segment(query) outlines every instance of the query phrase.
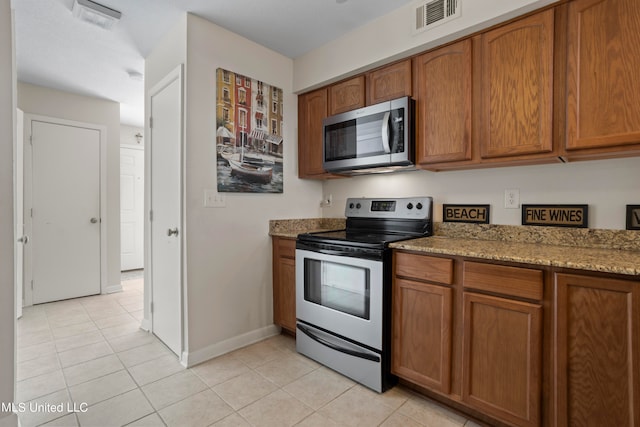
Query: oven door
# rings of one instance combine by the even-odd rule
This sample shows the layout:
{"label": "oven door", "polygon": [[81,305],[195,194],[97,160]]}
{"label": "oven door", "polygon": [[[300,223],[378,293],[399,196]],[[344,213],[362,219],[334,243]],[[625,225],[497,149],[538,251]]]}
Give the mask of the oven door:
{"label": "oven door", "polygon": [[346,251],[344,255],[332,250],[330,254],[317,251],[296,249],[296,315],[299,320],[380,351],[382,350],[383,319],[383,260],[374,260],[352,257],[352,252]]}

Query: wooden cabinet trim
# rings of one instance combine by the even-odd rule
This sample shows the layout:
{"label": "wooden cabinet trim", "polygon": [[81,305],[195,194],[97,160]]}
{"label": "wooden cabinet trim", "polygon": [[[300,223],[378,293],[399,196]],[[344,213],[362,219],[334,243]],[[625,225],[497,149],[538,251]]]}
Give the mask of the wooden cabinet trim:
{"label": "wooden cabinet trim", "polygon": [[454,260],[449,258],[440,258],[410,253],[394,252],[394,270],[396,275],[399,276],[451,285],[453,282],[453,268]]}
{"label": "wooden cabinet trim", "polygon": [[463,274],[463,287],[468,288],[505,295],[513,297],[534,300],[542,300],[543,296],[543,286],[544,276],[543,271],[539,270],[526,268],[484,263],[471,261],[464,261]]}
{"label": "wooden cabinet trim", "polygon": [[[528,426],[532,427],[540,425],[541,412],[542,352],[541,346],[542,336],[542,305],[515,301],[489,296],[464,292],[463,298],[463,377],[462,400],[471,406],[485,413],[518,426]],[[519,316],[525,316],[526,321],[521,323],[528,330],[518,333],[513,331],[514,325],[501,322],[500,314],[515,313]],[[508,353],[503,357],[505,361],[515,356],[520,357],[508,366],[495,361],[492,356],[500,358],[503,353]],[[476,306],[486,309],[477,316],[491,316],[478,323],[474,320]],[[510,372],[516,364],[524,365],[524,371]],[[521,348],[518,343],[510,342],[515,338],[525,341],[525,348]],[[473,371],[476,365],[481,366],[480,373]],[[521,397],[522,401],[514,401],[517,397]],[[482,336],[477,337],[475,331]],[[492,343],[491,338],[498,342]],[[476,348],[481,354],[475,353]]]}

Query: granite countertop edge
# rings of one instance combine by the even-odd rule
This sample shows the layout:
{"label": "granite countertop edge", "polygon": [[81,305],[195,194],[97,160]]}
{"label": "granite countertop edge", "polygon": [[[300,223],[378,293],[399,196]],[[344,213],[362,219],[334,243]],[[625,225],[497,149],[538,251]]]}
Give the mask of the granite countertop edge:
{"label": "granite countertop edge", "polygon": [[[616,230],[559,230],[548,227],[526,227],[491,225],[481,226],[435,223],[435,235],[393,243],[390,248],[426,253],[545,266],[635,276],[640,276],[640,234]],[[345,225],[345,218],[310,218],[306,219],[269,220],[269,236],[295,239],[301,233],[342,229]],[[570,240],[571,244],[553,244]]]}
{"label": "granite countertop edge", "polygon": [[640,276],[640,252],[616,249],[608,249],[584,247],[573,247],[542,244],[495,241],[456,238],[440,236],[434,236],[404,241],[390,244],[391,248],[434,254],[447,255],[526,264],[547,266],[635,276]]}

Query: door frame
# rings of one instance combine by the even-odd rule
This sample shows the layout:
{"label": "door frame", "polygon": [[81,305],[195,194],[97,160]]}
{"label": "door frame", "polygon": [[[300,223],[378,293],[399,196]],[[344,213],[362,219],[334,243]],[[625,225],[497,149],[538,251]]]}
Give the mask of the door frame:
{"label": "door frame", "polygon": [[[60,125],[84,128],[98,131],[100,136],[99,143],[100,195],[100,294],[110,293],[107,287],[107,226],[108,222],[107,213],[107,179],[106,175],[107,167],[106,163],[107,155],[107,128],[103,125],[69,120],[34,114],[24,113],[24,220],[25,235],[32,237],[33,227],[30,211],[33,205],[32,183],[32,147],[31,143],[32,129],[32,122],[45,122]],[[33,269],[32,246],[31,241],[24,247],[24,296],[24,307],[33,305],[33,294],[32,289]]]}
{"label": "door frame", "polygon": [[16,107],[16,132],[13,145],[14,147],[14,228],[15,236],[14,246],[15,250],[14,257],[14,276],[16,299],[16,318],[20,318],[23,312],[24,272],[24,257],[25,247],[28,242],[23,240],[25,235],[24,218],[24,139],[23,135],[24,129],[24,111]]}
{"label": "door frame", "polygon": [[153,314],[152,310],[153,296],[153,260],[151,232],[152,204],[152,171],[153,133],[151,127],[152,107],[152,98],[172,83],[178,80],[180,84],[180,156],[180,217],[179,222],[180,232],[177,237],[180,241],[180,297],[179,306],[181,311],[180,316],[180,349],[178,357],[182,364],[186,366],[185,350],[188,346],[187,335],[185,331],[187,327],[186,278],[186,252],[185,237],[186,233],[185,184],[186,159],[184,114],[185,106],[184,95],[185,97],[183,64],[179,64],[163,78],[150,89],[146,95],[145,135],[148,135],[148,142],[145,146],[145,192],[145,230],[144,245],[145,249],[144,290],[144,318],[141,324],[142,329],[153,332]]}

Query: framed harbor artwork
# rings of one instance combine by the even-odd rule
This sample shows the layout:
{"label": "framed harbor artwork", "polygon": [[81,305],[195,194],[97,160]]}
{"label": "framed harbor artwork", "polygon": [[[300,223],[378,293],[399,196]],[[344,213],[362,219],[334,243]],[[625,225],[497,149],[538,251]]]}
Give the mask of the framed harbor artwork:
{"label": "framed harbor artwork", "polygon": [[220,68],[216,72],[216,129],[215,136],[217,159],[217,192],[268,193],[283,193],[283,91],[279,88],[249,77]]}

